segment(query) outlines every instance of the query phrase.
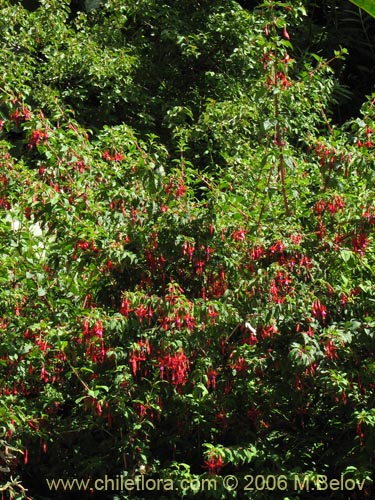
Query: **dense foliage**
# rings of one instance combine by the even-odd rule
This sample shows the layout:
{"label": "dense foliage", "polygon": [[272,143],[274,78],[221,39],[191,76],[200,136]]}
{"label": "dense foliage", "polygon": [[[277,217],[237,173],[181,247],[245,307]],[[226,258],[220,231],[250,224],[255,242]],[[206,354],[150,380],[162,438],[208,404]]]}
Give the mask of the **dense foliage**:
{"label": "dense foliage", "polygon": [[[357,116],[339,125],[332,120],[332,111],[345,90],[334,70],[342,67],[347,51],[337,45],[328,60],[308,47],[306,21],[311,3],[265,1],[245,10],[235,1],[124,1],[86,2],[83,13],[66,0],[42,0],[36,9],[3,0],[1,12],[0,259],[0,485],[4,498],[91,498],[104,492],[48,490],[46,478],[149,477],[175,481],[186,489],[159,491],[158,498],[249,498],[253,499],[360,498],[373,494],[375,433],[374,388],[375,268],[374,137],[375,131],[374,96],[368,95]],[[313,485],[317,475],[355,479],[355,491],[303,490],[302,483],[308,477]],[[155,491],[107,491],[105,498],[155,499]],[[249,475],[279,478],[277,485],[245,491]],[[186,487],[214,477],[217,489],[208,491]],[[238,488],[224,481],[230,474],[238,478]]]}

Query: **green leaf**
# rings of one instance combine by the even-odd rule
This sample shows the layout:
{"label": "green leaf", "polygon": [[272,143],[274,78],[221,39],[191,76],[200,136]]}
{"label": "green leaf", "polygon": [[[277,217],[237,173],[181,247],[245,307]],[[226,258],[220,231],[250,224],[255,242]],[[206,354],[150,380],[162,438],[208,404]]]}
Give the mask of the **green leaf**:
{"label": "green leaf", "polygon": [[365,11],[373,17],[375,17],[375,1],[373,0],[350,0],[351,2],[357,6]]}
{"label": "green leaf", "polygon": [[352,256],[353,254],[353,252],[349,250],[345,249],[342,249],[340,252],[340,254],[344,262],[348,262]]}

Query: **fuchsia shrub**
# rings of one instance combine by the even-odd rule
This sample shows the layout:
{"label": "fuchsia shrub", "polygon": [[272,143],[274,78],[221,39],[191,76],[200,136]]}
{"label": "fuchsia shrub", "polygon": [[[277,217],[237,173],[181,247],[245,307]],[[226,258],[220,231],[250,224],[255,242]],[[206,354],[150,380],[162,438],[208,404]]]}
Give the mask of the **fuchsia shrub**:
{"label": "fuchsia shrub", "polygon": [[[375,427],[374,398],[375,259],[374,232],[375,221],[373,148],[374,110],[371,99],[363,105],[362,118],[337,129],[327,125],[322,108],[328,105],[332,80],[328,64],[317,57],[303,66],[293,55],[293,28],[304,18],[301,1],[293,7],[270,1],[245,19],[254,29],[253,97],[246,104],[261,132],[255,137],[236,137],[244,157],[230,156],[236,143],[223,142],[222,152],[226,165],[205,170],[188,159],[189,143],[204,123],[223,112],[221,126],[238,116],[234,101],[225,112],[216,103],[208,103],[201,123],[180,133],[178,153],[168,151],[155,136],[139,136],[126,124],[107,125],[93,133],[73,118],[68,103],[62,110],[50,88],[44,108],[29,89],[3,83],[1,88],[0,229],[0,423],[1,437],[0,474],[3,498],[49,498],[45,478],[95,478],[125,474],[132,479],[142,470],[151,478],[178,479],[216,478],[217,490],[164,492],[159,498],[305,498],[319,494],[291,487],[296,473],[312,479],[319,473],[333,479],[344,475],[365,483],[361,491],[349,492],[348,498],[362,498],[373,493]],[[97,21],[81,20],[73,37],[60,7],[48,1],[57,13],[56,22],[70,45],[75,36],[96,36]],[[292,489],[244,491],[248,475],[284,476]],[[107,498],[155,498],[155,493],[144,491],[138,494],[107,492]],[[236,475],[242,488],[229,490],[224,481],[225,475]],[[123,15],[108,3],[102,19]],[[96,496],[89,491],[78,493],[83,498]],[[20,22],[31,23],[25,12]],[[53,498],[67,496],[59,490]]]}

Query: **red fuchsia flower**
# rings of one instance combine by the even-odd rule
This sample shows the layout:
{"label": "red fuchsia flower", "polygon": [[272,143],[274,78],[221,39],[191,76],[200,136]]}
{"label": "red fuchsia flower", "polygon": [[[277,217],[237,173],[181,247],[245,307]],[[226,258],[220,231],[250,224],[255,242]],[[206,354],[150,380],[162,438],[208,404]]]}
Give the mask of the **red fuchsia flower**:
{"label": "red fuchsia flower", "polygon": [[267,338],[272,338],[279,333],[277,327],[274,325],[270,325],[268,326],[262,327],[260,335],[262,336],[260,337],[264,339]]}
{"label": "red fuchsia flower", "polygon": [[47,383],[49,380],[49,374],[45,368],[45,366],[43,363],[40,375],[40,380],[45,383]]}
{"label": "red fuchsia flower", "polygon": [[0,181],[3,187],[6,187],[8,183],[8,180],[6,176],[4,175],[0,175]]}
{"label": "red fuchsia flower", "polygon": [[269,253],[272,255],[279,253],[283,253],[285,247],[284,245],[281,241],[277,241],[276,243],[269,248]]}
{"label": "red fuchsia flower", "polygon": [[135,408],[137,413],[140,420],[147,414],[147,407],[141,403],[137,403],[139,404],[136,404],[136,408]]}
{"label": "red fuchsia flower", "polygon": [[115,161],[122,161],[124,159],[124,155],[121,153],[115,153],[112,159]]}
{"label": "red fuchsia flower", "polygon": [[29,139],[28,148],[31,149],[35,146],[36,147],[39,145],[41,141],[46,142],[48,138],[48,133],[44,130],[33,130]]}
{"label": "red fuchsia flower", "polygon": [[303,238],[302,234],[298,233],[296,234],[292,234],[290,237],[292,243],[296,245],[299,245],[301,242]]}
{"label": "red fuchsia flower", "polygon": [[360,233],[359,235],[353,238],[351,242],[353,251],[360,254],[362,256],[363,256],[367,247],[369,243],[369,239],[365,233]]}
{"label": "red fuchsia flower", "polygon": [[278,271],[276,276],[276,280],[279,285],[284,285],[287,287],[291,284],[292,280],[291,279],[286,273],[285,271]]}
{"label": "red fuchsia flower", "polygon": [[322,221],[323,220],[319,220],[318,225],[315,231],[315,233],[320,241],[321,240],[327,235],[326,227]]}
{"label": "red fuchsia flower", "polygon": [[0,208],[5,208],[3,209],[9,210],[11,205],[10,204],[5,197],[0,197]]}
{"label": "red fuchsia flower", "polygon": [[89,248],[90,247],[90,243],[87,241],[81,241],[76,244],[76,247],[80,248],[83,251],[87,251]]}
{"label": "red fuchsia flower", "polygon": [[102,158],[109,161],[110,159],[111,161],[111,156],[108,150],[107,150],[103,153],[102,154]]}
{"label": "red fuchsia flower", "polygon": [[153,252],[151,250],[147,250],[146,254],[145,255],[148,265],[151,271],[155,271],[157,269],[161,269],[163,268],[166,261],[166,259],[162,256],[155,256]]}
{"label": "red fuchsia flower", "polygon": [[184,242],[183,249],[183,255],[189,255],[189,259],[191,263],[192,261],[192,259],[195,249],[194,245],[193,245],[188,242]]}
{"label": "red fuchsia flower", "polygon": [[176,186],[176,180],[172,177],[165,186],[165,191],[167,194],[171,194],[178,198],[182,197],[185,193],[187,190],[187,188],[184,183],[181,179]]}
{"label": "red fuchsia flower", "polygon": [[216,389],[216,385],[217,371],[213,369],[209,369],[207,372],[207,378],[208,376],[207,384],[207,388],[209,388]]}
{"label": "red fuchsia flower", "polygon": [[363,212],[362,217],[366,219],[371,225],[374,225],[375,223],[375,211],[374,207],[369,207],[368,209]]}
{"label": "red fuchsia flower", "polygon": [[243,329],[246,336],[244,336],[243,341],[244,344],[250,345],[252,346],[257,344],[258,343],[258,339],[256,335],[256,333],[254,333],[247,328],[246,327],[244,324],[242,328]]}
{"label": "red fuchsia flower", "polygon": [[127,318],[128,318],[129,314],[132,310],[130,307],[131,303],[128,298],[124,298],[121,303],[121,306],[119,312]]}
{"label": "red fuchsia flower", "polygon": [[205,267],[205,262],[203,261],[199,261],[195,262],[195,271],[197,275],[201,275],[203,273],[204,265]]}
{"label": "red fuchsia flower", "polygon": [[263,246],[256,245],[250,252],[250,257],[252,261],[257,261],[261,259],[265,254],[265,250]]}
{"label": "red fuchsia flower", "polygon": [[361,421],[359,422],[358,423],[356,429],[357,434],[359,438],[360,444],[360,446],[363,446],[364,444],[364,437],[365,437],[364,433],[362,429],[362,426],[363,422]]}
{"label": "red fuchsia flower", "polygon": [[212,291],[213,297],[217,298],[223,296],[226,290],[227,290],[227,286],[226,282],[221,279],[217,279],[213,281],[212,286]]}
{"label": "red fuchsia flower", "polygon": [[280,82],[282,87],[285,89],[293,84],[289,81],[285,73],[280,71],[279,73],[278,71],[277,77]]}
{"label": "red fuchsia flower", "polygon": [[208,310],[208,314],[211,319],[212,317],[212,323],[215,324],[216,324],[216,317],[220,316],[219,315],[219,313],[215,311],[215,310],[213,306],[209,306]]}
{"label": "red fuchsia flower", "polygon": [[186,314],[184,318],[184,322],[188,330],[192,331],[195,327],[195,318],[188,313],[189,314]]}
{"label": "red fuchsia flower", "polygon": [[286,66],[287,68],[290,61],[290,57],[288,53],[286,51],[286,53],[283,59],[280,60],[280,62],[284,63]]}
{"label": "red fuchsia flower", "polygon": [[108,150],[107,150],[103,153],[102,154],[102,158],[108,161],[122,161],[124,158],[124,156],[122,152],[118,153],[116,152],[112,155],[110,154]]}
{"label": "red fuchsia flower", "polygon": [[166,331],[170,328],[170,325],[172,321],[169,317],[165,316],[163,316],[158,318],[158,322],[159,322],[162,329]]}
{"label": "red fuchsia flower", "polygon": [[273,302],[278,303],[278,304],[283,302],[283,298],[279,296],[279,290],[276,284],[275,280],[272,280],[270,284],[270,288],[269,290],[272,297]]}
{"label": "red fuchsia flower", "polygon": [[181,330],[183,322],[177,311],[174,318],[174,323],[175,327],[179,330]]}
{"label": "red fuchsia flower", "polygon": [[134,348],[129,359],[132,369],[134,376],[136,376],[137,372],[140,368],[140,362],[146,361],[151,352],[151,348],[148,340],[143,341],[137,341],[137,347]]}
{"label": "red fuchsia flower", "polygon": [[173,180],[171,178],[168,183],[165,186],[165,191],[167,194],[171,194],[174,186]]}
{"label": "red fuchsia flower", "polygon": [[[248,366],[244,357],[240,356],[232,362],[229,365],[231,369],[235,369],[238,372],[245,372],[248,370]],[[234,355],[233,351],[230,355],[230,359],[233,360],[234,356]]]}
{"label": "red fuchsia flower", "polygon": [[343,211],[344,207],[344,202],[342,198],[340,196],[336,195],[333,201],[329,202],[328,201],[327,207],[328,211],[333,215],[339,211],[339,210]]}
{"label": "red fuchsia flower", "polygon": [[288,33],[286,28],[284,26],[283,32],[283,36],[286,40],[290,40],[290,36],[289,33]]}
{"label": "red fuchsia flower", "polygon": [[319,215],[323,214],[326,208],[326,204],[325,200],[320,200],[316,202],[313,209],[315,214]]}
{"label": "red fuchsia flower", "polygon": [[24,106],[20,107],[22,108],[17,108],[14,112],[10,113],[9,117],[15,124],[17,127],[21,122],[25,121],[28,121],[31,117],[31,113],[29,109]]}
{"label": "red fuchsia flower", "polygon": [[102,406],[100,401],[97,401],[96,404],[96,412],[98,416],[101,416],[102,412]]}
{"label": "red fuchsia flower", "polygon": [[103,334],[103,326],[101,321],[99,320],[97,320],[94,325],[93,328],[93,334],[100,338],[102,338]]}
{"label": "red fuchsia flower", "polygon": [[184,353],[182,349],[173,355],[168,354],[158,358],[160,366],[160,375],[161,379],[165,379],[172,383],[173,385],[180,386],[184,385],[187,381],[190,364],[188,359]]}
{"label": "red fuchsia flower", "polygon": [[305,373],[306,376],[309,375],[313,377],[315,376],[316,370],[318,366],[318,363],[314,362],[316,363],[312,363],[306,368]]}
{"label": "red fuchsia flower", "polygon": [[342,307],[345,307],[349,298],[347,294],[343,293],[341,293],[340,296],[340,303]]}
{"label": "red fuchsia flower", "polygon": [[76,172],[77,170],[82,174],[84,172],[86,165],[84,161],[82,160],[71,163],[72,164],[73,168]]}
{"label": "red fuchsia flower", "polygon": [[210,246],[204,247],[203,245],[203,249],[205,250],[206,258],[207,263],[209,261],[211,257],[215,252],[214,248],[208,247]]}
{"label": "red fuchsia flower", "polygon": [[325,351],[328,358],[332,360],[333,359],[338,358],[337,352],[336,351],[336,347],[333,342],[332,340],[328,340],[326,344],[325,345]]}
{"label": "red fuchsia flower", "polygon": [[316,300],[312,305],[312,316],[323,321],[324,322],[326,318],[327,314],[327,309],[325,305],[323,304],[318,300]]}
{"label": "red fuchsia flower", "polygon": [[338,195],[335,196],[335,200],[334,202],[337,208],[338,209],[342,211],[344,210],[345,204],[343,199]]}
{"label": "red fuchsia flower", "polygon": [[299,269],[304,268],[308,270],[312,267],[312,263],[308,256],[303,255],[300,257],[299,264]]}
{"label": "red fuchsia flower", "polygon": [[95,363],[103,363],[106,357],[107,351],[108,353],[109,348],[105,347],[103,341],[99,344],[101,345],[96,345],[95,343],[91,342],[88,346],[86,350],[86,355]]}
{"label": "red fuchsia flower", "polygon": [[50,344],[49,346],[47,341],[42,339],[41,335],[39,335],[39,337],[34,341],[35,346],[38,346],[39,350],[45,353],[46,353],[47,349],[52,347]]}
{"label": "red fuchsia flower", "polygon": [[215,454],[212,453],[209,457],[204,463],[204,468],[207,468],[210,474],[218,474],[222,468],[223,466],[223,461],[221,456],[216,457]]}
{"label": "red fuchsia flower", "polygon": [[[150,313],[150,311],[147,307],[142,304],[140,304],[134,311],[135,314],[138,318],[140,322],[141,323],[142,323],[144,318],[147,317],[149,317]],[[151,312],[151,318],[152,316],[152,310]]]}
{"label": "red fuchsia flower", "polygon": [[83,330],[82,332],[85,337],[89,337],[90,335],[89,321],[88,318],[84,318],[83,323]]}
{"label": "red fuchsia flower", "polygon": [[178,186],[175,195],[178,198],[183,196],[187,190],[187,188],[182,181],[178,184]]}
{"label": "red fuchsia flower", "polygon": [[314,332],[312,328],[311,327],[310,325],[305,333],[307,333],[308,336],[312,338],[313,336],[314,338]]}
{"label": "red fuchsia flower", "polygon": [[244,241],[246,236],[246,232],[247,232],[245,229],[241,228],[241,229],[233,231],[232,236],[232,238],[236,241]]}

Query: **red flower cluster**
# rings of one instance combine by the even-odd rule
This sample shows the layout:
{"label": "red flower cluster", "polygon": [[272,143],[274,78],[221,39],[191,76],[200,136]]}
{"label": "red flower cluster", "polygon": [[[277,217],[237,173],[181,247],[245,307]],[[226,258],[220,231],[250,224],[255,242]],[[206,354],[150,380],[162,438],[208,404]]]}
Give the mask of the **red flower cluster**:
{"label": "red flower cluster", "polygon": [[179,198],[183,196],[187,190],[187,188],[183,180],[181,179],[178,181],[172,177],[171,177],[168,182],[165,186],[165,192],[172,195],[177,198]]}
{"label": "red flower cluster", "polygon": [[285,271],[278,271],[276,277],[271,281],[270,288],[270,293],[272,297],[273,302],[280,304],[285,302],[286,296],[293,293],[294,289],[291,285],[292,281]]}
{"label": "red flower cluster", "polygon": [[89,322],[88,318],[84,318],[83,323],[83,329],[82,333],[86,339],[94,337],[102,338],[103,336],[103,326],[101,321],[100,320],[96,320],[96,321],[92,328],[89,327]]}
{"label": "red flower cluster", "polygon": [[33,130],[29,139],[28,148],[31,149],[38,146],[41,141],[46,142],[48,138],[48,133],[44,130]]}
{"label": "red flower cluster", "polygon": [[244,241],[246,236],[246,232],[247,232],[245,229],[241,228],[241,229],[233,231],[232,236],[235,241]]}
{"label": "red flower cluster", "polygon": [[14,112],[10,113],[9,117],[15,124],[17,126],[22,122],[29,120],[30,120],[31,116],[31,113],[29,109],[24,106],[21,106],[21,108],[16,108]]}
{"label": "red flower cluster", "polygon": [[333,342],[332,340],[328,340],[325,346],[325,351],[328,358],[332,360],[336,358],[338,358],[338,356],[336,352],[336,347]]}
{"label": "red flower cluster", "polygon": [[317,215],[321,215],[327,210],[329,211],[332,216],[340,210],[342,212],[344,209],[344,202],[340,195],[335,195],[334,199],[331,201],[320,200],[316,202],[314,207],[314,211]]}
{"label": "red flower cluster", "polygon": [[137,346],[133,349],[129,360],[132,367],[132,371],[135,377],[141,366],[140,362],[146,361],[147,357],[151,353],[151,349],[148,340],[143,341],[141,340],[137,342]]}
{"label": "red flower cluster", "polygon": [[173,355],[169,354],[159,357],[160,371],[160,375],[161,379],[165,379],[172,383],[173,385],[180,386],[184,385],[187,381],[188,374],[190,365],[189,360],[181,348],[181,350]]}
{"label": "red flower cluster", "polygon": [[368,126],[366,126],[366,140],[367,141],[363,142],[359,140],[357,142],[357,146],[360,147],[365,147],[369,148],[373,147],[373,143],[371,139],[371,134],[375,131]]}
{"label": "red flower cluster", "polygon": [[363,256],[367,247],[369,243],[369,240],[366,234],[362,233],[360,233],[360,234],[354,237],[351,242],[353,251],[360,254],[362,256]]}
{"label": "red flower cluster", "polygon": [[323,321],[324,322],[326,318],[327,314],[327,309],[325,305],[323,304],[318,300],[316,300],[312,305],[312,316]]}
{"label": "red flower cluster", "polygon": [[106,150],[103,154],[102,152],[102,157],[104,160],[111,161],[120,161],[124,160],[124,156],[123,153],[119,153],[115,152],[114,154],[110,154],[108,150]]}

